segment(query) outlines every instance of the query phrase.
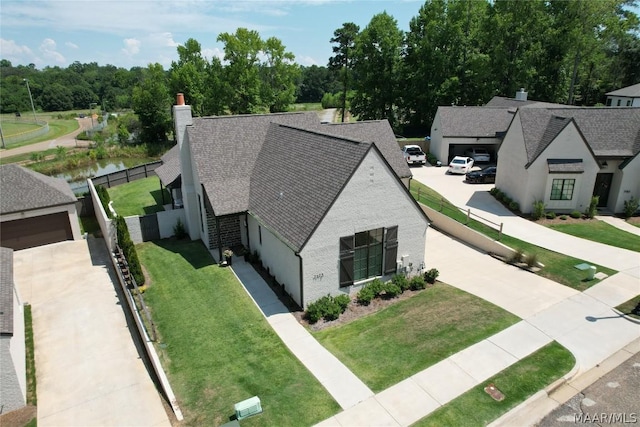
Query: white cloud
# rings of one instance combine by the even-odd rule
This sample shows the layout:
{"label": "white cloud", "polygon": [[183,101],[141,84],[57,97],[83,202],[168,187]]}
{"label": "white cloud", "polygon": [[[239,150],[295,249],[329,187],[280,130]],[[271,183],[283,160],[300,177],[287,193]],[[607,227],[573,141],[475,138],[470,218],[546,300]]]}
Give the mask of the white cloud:
{"label": "white cloud", "polygon": [[7,40],[0,37],[0,50],[2,53],[3,57],[15,57],[13,58],[24,56],[33,57],[34,55],[30,48],[24,45],[19,45],[13,40]]}
{"label": "white cloud", "polygon": [[217,48],[204,48],[201,50],[202,56],[210,60],[215,57],[217,57],[221,62],[224,58],[224,52],[220,49],[216,47]]}
{"label": "white cloud", "polygon": [[80,47],[74,43],[70,42],[66,42],[65,45],[66,46],[73,49],[77,49]]}
{"label": "white cloud", "polygon": [[138,53],[139,53],[141,44],[142,43],[138,40],[133,38],[123,39],[125,46],[122,50],[123,53],[128,56],[132,56]]}
{"label": "white cloud", "polygon": [[53,39],[47,38],[44,39],[39,48],[39,50],[43,56],[43,58],[49,60],[62,64],[66,63],[65,57],[57,51],[57,47],[56,43]]}
{"label": "white cloud", "polygon": [[171,32],[164,32],[162,33],[154,33],[149,35],[147,39],[150,45],[158,47],[170,47],[174,48],[180,45],[174,40]]}
{"label": "white cloud", "polygon": [[307,56],[296,56],[296,58],[295,62],[301,65],[305,66],[318,65],[318,63],[314,58]]}

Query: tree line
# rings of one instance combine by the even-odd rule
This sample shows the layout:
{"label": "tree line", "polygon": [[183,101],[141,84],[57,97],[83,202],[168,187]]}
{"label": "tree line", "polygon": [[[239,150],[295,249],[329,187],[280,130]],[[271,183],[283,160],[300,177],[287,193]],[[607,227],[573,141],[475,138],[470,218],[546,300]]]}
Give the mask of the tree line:
{"label": "tree line", "polygon": [[522,1],[500,0],[428,0],[419,9],[405,32],[399,29],[397,21],[386,12],[375,15],[363,30],[353,23],[344,23],[329,40],[335,52],[326,66],[301,67],[279,39],[273,37],[263,40],[258,32],[239,27],[235,33],[222,33],[216,39],[224,44],[224,58],[204,58],[199,41],[192,38],[177,48],[178,59],[166,70],[159,64],[127,69],[107,65],[72,63],[68,68],[48,67],[38,71],[33,64],[13,66],[8,60],[0,60],[0,113],[30,110],[29,98],[24,79],[28,79],[36,108],[48,111],[89,108],[93,103],[109,111],[132,108],[139,117],[144,141],[163,140],[171,128],[170,108],[175,93],[182,92],[195,115],[236,114],[286,111],[293,102],[321,102],[340,105],[360,119],[388,119],[396,131],[426,135],[439,105],[482,105],[496,95],[512,97],[521,86],[528,91],[530,99],[574,105],[593,105],[604,102],[605,92],[640,82],[640,24],[637,16],[628,10],[636,0],[536,0]]}

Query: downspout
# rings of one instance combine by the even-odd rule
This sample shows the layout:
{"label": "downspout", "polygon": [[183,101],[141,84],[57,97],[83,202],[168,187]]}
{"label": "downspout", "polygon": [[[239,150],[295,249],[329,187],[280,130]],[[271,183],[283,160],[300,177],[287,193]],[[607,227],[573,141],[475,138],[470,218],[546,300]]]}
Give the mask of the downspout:
{"label": "downspout", "polygon": [[245,225],[247,240],[247,244],[249,252],[251,253],[250,237],[248,221],[248,215],[249,214],[245,213]]}
{"label": "downspout", "polygon": [[221,236],[220,229],[220,225],[219,221],[218,216],[215,216],[216,227],[218,244],[219,256],[219,260],[222,261],[223,259],[222,241]]}
{"label": "downspout", "polygon": [[302,309],[304,310],[304,296],[303,275],[303,262],[302,258],[298,252],[294,253],[299,259],[299,272],[300,300],[300,304]]}

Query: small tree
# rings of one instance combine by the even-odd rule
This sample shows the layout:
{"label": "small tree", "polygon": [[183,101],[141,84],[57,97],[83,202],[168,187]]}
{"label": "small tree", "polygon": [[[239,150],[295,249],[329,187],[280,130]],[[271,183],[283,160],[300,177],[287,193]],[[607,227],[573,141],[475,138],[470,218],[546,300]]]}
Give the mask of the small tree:
{"label": "small tree", "polygon": [[592,219],[596,216],[597,212],[597,209],[599,201],[599,196],[596,195],[591,198],[589,206],[585,214],[588,218]]}
{"label": "small tree", "polygon": [[534,201],[533,205],[532,218],[532,219],[537,220],[543,218],[545,215],[545,206],[544,201]]}
{"label": "small tree", "polygon": [[640,201],[637,197],[632,197],[628,200],[624,201],[624,212],[625,218],[629,218],[633,216],[640,206]]}

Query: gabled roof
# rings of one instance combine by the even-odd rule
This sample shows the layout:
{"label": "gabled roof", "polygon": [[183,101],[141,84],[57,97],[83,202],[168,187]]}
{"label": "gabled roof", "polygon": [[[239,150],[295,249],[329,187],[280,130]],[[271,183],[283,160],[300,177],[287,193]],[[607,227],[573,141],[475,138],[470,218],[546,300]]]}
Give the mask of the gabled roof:
{"label": "gabled roof", "polygon": [[323,133],[275,124],[271,124],[260,152],[251,178],[249,212],[277,233],[283,241],[296,251],[300,250],[304,245],[365,156],[372,147],[372,143],[346,139]]}
{"label": "gabled roof", "polygon": [[624,158],[635,156],[640,150],[640,109],[634,108],[559,108],[537,109],[520,109],[519,113],[529,165],[532,163],[570,122],[574,123],[593,155],[597,157],[616,158]]}
{"label": "gabled roof", "polygon": [[50,177],[14,164],[0,165],[0,213],[5,214],[30,210],[53,206],[63,205],[75,203],[77,199],[67,182],[63,179]]}
{"label": "gabled roof", "polygon": [[179,146],[175,145],[161,157],[163,164],[159,167],[155,169],[155,173],[160,179],[163,185],[170,186],[179,178],[181,174],[180,155]]}
{"label": "gabled roof", "polygon": [[607,96],[618,96],[623,97],[640,98],[640,83],[626,87],[610,92],[606,93]]}
{"label": "gabled roof", "polygon": [[442,106],[437,108],[440,119],[441,132],[444,137],[496,137],[498,133],[506,131],[514,116],[515,110],[510,110],[507,108],[473,107],[454,107]]}
{"label": "gabled roof", "polygon": [[5,247],[0,247],[0,335],[13,335],[13,294],[14,290],[13,271],[13,250]]}

